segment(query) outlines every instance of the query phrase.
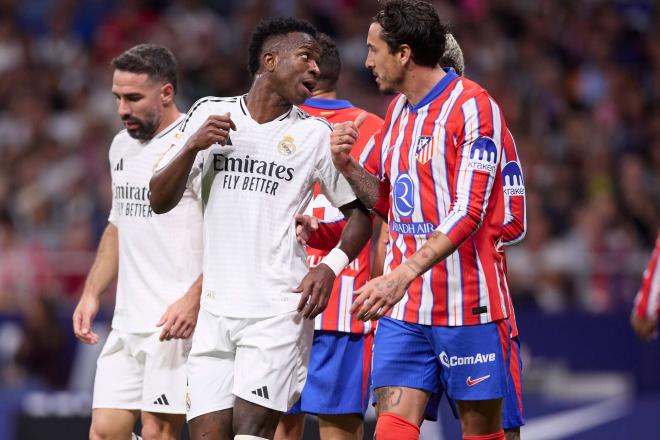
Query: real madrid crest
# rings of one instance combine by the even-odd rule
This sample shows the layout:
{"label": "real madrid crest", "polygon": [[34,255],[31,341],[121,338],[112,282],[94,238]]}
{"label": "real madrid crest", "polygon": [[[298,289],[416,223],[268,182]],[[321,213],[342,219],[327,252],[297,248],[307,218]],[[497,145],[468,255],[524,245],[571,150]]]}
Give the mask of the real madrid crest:
{"label": "real madrid crest", "polygon": [[279,153],[285,156],[290,156],[296,152],[296,148],[293,137],[288,135],[283,137],[283,138],[278,144],[278,149]]}

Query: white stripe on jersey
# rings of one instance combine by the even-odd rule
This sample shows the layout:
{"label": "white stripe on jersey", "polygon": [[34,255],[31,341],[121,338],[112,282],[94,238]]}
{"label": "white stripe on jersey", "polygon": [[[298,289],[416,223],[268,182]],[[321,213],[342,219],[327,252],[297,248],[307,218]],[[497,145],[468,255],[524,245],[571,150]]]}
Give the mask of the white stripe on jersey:
{"label": "white stripe on jersey", "polygon": [[496,274],[498,293],[499,293],[502,310],[506,310],[506,304],[504,294],[502,291],[501,286],[500,271],[498,266],[497,263],[494,263],[495,272]]}
{"label": "white stripe on jersey", "polygon": [[[487,286],[487,282],[485,277],[485,273],[479,256],[478,250],[473,241],[473,247],[478,270],[477,269],[479,292],[479,306],[489,305],[489,299]],[[492,321],[491,311],[491,307],[487,307],[487,312],[479,315],[481,323],[486,323]]]}
{"label": "white stripe on jersey", "polygon": [[355,278],[352,276],[342,276],[341,279],[339,291],[340,298],[339,299],[338,322],[338,331],[349,332],[351,331],[351,317],[349,310],[351,306],[354,289],[354,284]]}

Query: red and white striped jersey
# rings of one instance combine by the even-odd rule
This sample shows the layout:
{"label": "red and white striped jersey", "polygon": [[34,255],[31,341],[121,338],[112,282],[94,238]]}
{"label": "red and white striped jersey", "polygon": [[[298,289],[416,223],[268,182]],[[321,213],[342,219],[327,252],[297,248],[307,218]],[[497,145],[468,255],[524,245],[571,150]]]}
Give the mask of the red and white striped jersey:
{"label": "red and white striped jersey", "polygon": [[385,263],[385,271],[391,271],[421,248],[430,234],[437,230],[448,236],[457,247],[455,252],[412,282],[403,298],[389,313],[392,318],[420,324],[454,326],[481,324],[505,318],[510,304],[503,254],[504,195],[501,162],[508,131],[499,107],[482,87],[449,71],[445,77],[413,108],[402,94],[395,98],[390,105],[382,130],[367,144],[360,159],[366,169],[381,178],[383,190],[377,208],[391,206],[389,221],[390,238]]}
{"label": "red and white striped jersey", "polygon": [[655,247],[643,276],[642,285],[636,296],[634,304],[634,312],[640,317],[647,319],[656,319],[660,318],[660,229],[655,243]]}
{"label": "red and white striped jersey", "polygon": [[[354,291],[366,283],[371,273],[370,258],[370,243],[368,243],[356,259],[347,266],[336,279],[333,288],[327,307],[324,312],[316,317],[315,324],[315,330],[327,330],[351,333],[366,334],[373,330],[372,323],[359,321],[350,315],[349,311],[354,298]],[[308,113],[314,116],[324,117],[332,124],[348,121],[352,121],[364,110],[354,107],[349,101],[313,98],[307,100],[301,108]],[[331,205],[327,198],[321,194],[317,184],[314,193],[314,198],[305,214],[314,215],[323,222],[337,222],[345,225],[343,214]],[[381,126],[384,120],[372,114],[368,114],[367,118],[360,127],[360,134],[351,154],[357,159],[362,151],[366,143]],[[308,246],[307,250],[309,267],[315,267],[329,251],[317,249]],[[334,246],[335,241],[330,247]]]}

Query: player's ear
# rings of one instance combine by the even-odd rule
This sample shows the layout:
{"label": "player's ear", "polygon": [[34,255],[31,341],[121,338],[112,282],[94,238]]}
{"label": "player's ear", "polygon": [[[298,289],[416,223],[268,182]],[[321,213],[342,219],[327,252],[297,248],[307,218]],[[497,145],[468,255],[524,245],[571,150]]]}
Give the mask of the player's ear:
{"label": "player's ear", "polygon": [[272,72],[274,71],[277,64],[277,57],[275,53],[273,52],[264,52],[262,56],[262,64],[265,71]]}
{"label": "player's ear", "polygon": [[174,101],[174,89],[171,83],[166,83],[161,87],[160,94],[161,100],[164,106],[165,105],[169,105],[173,103]]}
{"label": "player's ear", "polygon": [[412,51],[410,46],[406,44],[401,44],[398,49],[397,53],[399,61],[402,66],[404,66],[409,63],[408,62],[412,60]]}

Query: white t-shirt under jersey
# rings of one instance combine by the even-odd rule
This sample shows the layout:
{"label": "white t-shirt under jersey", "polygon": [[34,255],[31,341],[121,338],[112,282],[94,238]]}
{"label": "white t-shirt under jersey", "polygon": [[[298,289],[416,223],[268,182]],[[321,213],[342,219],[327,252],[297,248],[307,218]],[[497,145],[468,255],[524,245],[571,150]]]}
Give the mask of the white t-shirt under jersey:
{"label": "white t-shirt under jersey", "polygon": [[118,228],[119,246],[119,268],[115,310],[112,325],[115,329],[135,333],[143,333],[157,331],[156,324],[169,305],[184,295],[202,271],[202,213],[199,180],[191,180],[181,202],[170,212],[160,215],[154,214],[149,205],[149,182],[157,163],[175,141],[176,129],[184,119],[181,115],[176,122],[163,130],[149,142],[143,144],[131,137],[125,130],[116,135],[111,145],[109,154],[112,180],[112,209],[108,220]]}
{"label": "white t-shirt under jersey", "polygon": [[335,207],[342,206],[356,199],[348,183],[333,166],[329,150],[331,128],[326,120],[310,116],[295,106],[279,117],[267,123],[259,124],[249,115],[244,97],[222,98],[206,97],[194,104],[180,127],[179,149],[175,149],[162,161],[165,165],[183,145],[187,137],[196,132],[209,116],[229,113],[238,130],[230,132],[231,145],[214,145],[198,154],[191,171],[191,178],[202,175],[202,195],[204,207],[204,278],[201,306],[214,315],[234,317],[269,317],[295,310],[301,294],[291,292],[308,272],[305,248],[296,242],[294,215],[304,212],[313,195],[314,184],[318,182],[323,192]]}

